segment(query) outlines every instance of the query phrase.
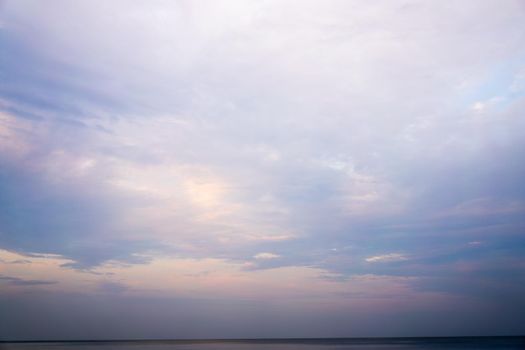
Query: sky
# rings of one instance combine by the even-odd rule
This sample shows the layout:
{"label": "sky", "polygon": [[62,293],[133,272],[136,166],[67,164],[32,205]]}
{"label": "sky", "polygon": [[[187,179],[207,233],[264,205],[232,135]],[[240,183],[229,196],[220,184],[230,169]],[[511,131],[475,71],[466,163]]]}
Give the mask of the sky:
{"label": "sky", "polygon": [[512,0],[418,1],[267,1],[3,0],[0,7],[0,340],[61,339],[314,337],[378,336],[498,335],[525,334],[525,2]]}

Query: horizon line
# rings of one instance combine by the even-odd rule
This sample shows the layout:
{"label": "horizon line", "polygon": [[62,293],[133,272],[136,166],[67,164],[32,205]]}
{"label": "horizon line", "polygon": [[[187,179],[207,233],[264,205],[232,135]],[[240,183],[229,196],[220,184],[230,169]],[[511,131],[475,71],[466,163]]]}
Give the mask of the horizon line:
{"label": "horizon line", "polygon": [[466,339],[483,338],[525,338],[525,334],[519,335],[472,335],[450,336],[385,336],[351,337],[283,337],[261,338],[156,338],[102,339],[74,339],[70,340],[66,339],[40,340],[0,340],[0,343],[89,343],[102,343],[109,342],[113,343],[138,342],[224,342],[273,342],[286,341],[290,342],[311,341],[342,340],[386,340],[423,339],[453,339],[462,338]]}

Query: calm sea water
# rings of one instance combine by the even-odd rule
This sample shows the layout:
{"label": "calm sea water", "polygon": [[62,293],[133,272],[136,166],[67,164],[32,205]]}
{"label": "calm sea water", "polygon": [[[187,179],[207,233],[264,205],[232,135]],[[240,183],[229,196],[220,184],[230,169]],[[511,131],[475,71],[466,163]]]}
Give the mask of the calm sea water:
{"label": "calm sea water", "polygon": [[8,343],[0,343],[0,350],[129,350],[166,350],[170,349],[177,350],[339,350],[374,349],[393,350],[408,349],[412,350],[423,349],[454,349],[458,350],[471,349],[525,349],[525,337],[454,337],[452,338],[358,338],[336,339],[320,339],[232,340],[213,340],[197,341],[193,340],[145,341],[138,341],[54,342]]}

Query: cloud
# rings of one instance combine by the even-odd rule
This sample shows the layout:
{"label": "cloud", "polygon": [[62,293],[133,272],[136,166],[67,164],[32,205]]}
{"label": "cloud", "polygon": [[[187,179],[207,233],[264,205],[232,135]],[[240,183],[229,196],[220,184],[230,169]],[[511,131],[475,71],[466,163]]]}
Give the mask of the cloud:
{"label": "cloud", "polygon": [[3,275],[0,275],[0,282],[4,281],[11,285],[16,286],[31,286],[50,285],[59,283],[57,281],[41,280],[29,280],[16,277],[7,276]]}
{"label": "cloud", "polygon": [[378,262],[392,262],[408,260],[408,259],[405,255],[397,253],[390,253],[388,254],[380,255],[368,257],[364,260],[367,262],[371,262],[373,263]]}
{"label": "cloud", "polygon": [[[419,292],[477,296],[476,290],[457,281],[479,282],[496,269],[505,288],[514,287],[501,276],[524,270],[517,262],[524,256],[525,150],[522,37],[525,33],[523,7],[514,1],[468,1],[444,6],[440,3],[273,1],[176,2],[70,1],[54,0],[44,5],[36,1],[4,1],[1,10],[0,69],[4,83],[0,88],[0,247],[20,254],[61,260],[53,273],[70,276],[118,265],[131,271],[156,266],[167,257],[207,264],[210,260],[241,266],[244,273],[276,273],[281,269],[317,268],[340,282],[367,275],[412,278],[406,285]],[[187,272],[213,276],[211,267]],[[137,294],[133,280],[141,278],[139,273],[125,283]],[[116,270],[115,281],[126,272]],[[355,295],[367,295],[366,287]]]}
{"label": "cloud", "polygon": [[254,256],[255,259],[275,259],[281,257],[277,254],[266,252],[262,252],[255,255]]}
{"label": "cloud", "polygon": [[29,260],[24,259],[21,259],[12,261],[8,262],[11,264],[29,264],[33,263]]}

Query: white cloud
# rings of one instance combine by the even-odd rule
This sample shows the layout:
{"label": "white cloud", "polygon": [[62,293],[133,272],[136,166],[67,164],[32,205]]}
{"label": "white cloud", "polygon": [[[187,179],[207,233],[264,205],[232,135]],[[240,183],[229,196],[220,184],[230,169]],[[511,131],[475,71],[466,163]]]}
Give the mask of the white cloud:
{"label": "white cloud", "polygon": [[472,109],[476,112],[482,112],[485,108],[485,104],[482,102],[478,101],[473,104]]}
{"label": "white cloud", "polygon": [[275,259],[280,257],[281,256],[273,253],[266,252],[262,252],[255,255],[254,256],[255,259],[265,259],[263,260],[270,259]]}
{"label": "white cloud", "polygon": [[379,262],[392,262],[408,260],[408,259],[405,255],[397,253],[389,253],[391,254],[386,254],[382,255],[372,256],[365,259],[366,262],[370,262],[374,263]]}

